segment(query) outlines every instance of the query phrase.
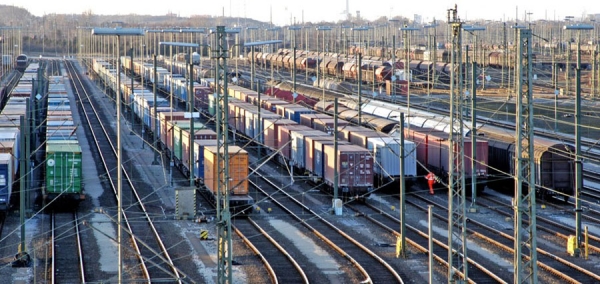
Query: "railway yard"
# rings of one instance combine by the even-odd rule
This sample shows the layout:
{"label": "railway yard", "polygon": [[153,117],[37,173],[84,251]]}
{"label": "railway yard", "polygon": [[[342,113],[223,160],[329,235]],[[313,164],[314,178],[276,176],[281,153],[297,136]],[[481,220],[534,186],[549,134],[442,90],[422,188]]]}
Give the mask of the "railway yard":
{"label": "railway yard", "polygon": [[[466,36],[460,46],[415,38],[413,44],[386,32],[363,40],[336,40],[330,27],[286,27],[280,37],[259,37],[237,26],[195,29],[81,28],[76,31],[79,48],[75,56],[18,55],[11,70],[3,70],[0,98],[0,283],[455,283],[514,283],[534,274],[533,283],[600,283],[600,161],[597,96],[600,86],[595,39],[557,43],[545,29],[532,37],[529,28],[519,27],[501,42],[482,35],[478,44],[473,26],[453,21],[450,26]],[[490,25],[497,35],[504,27]],[[354,27],[351,34],[370,31]],[[407,38],[412,29],[398,30]]]}

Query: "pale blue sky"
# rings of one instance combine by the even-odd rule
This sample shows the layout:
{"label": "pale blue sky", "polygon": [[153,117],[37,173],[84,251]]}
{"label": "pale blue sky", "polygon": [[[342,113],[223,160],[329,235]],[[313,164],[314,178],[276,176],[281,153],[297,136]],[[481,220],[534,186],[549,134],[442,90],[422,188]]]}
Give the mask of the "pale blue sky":
{"label": "pale blue sky", "polygon": [[[301,22],[303,13],[305,21],[338,20],[342,19],[342,13],[345,9],[346,0],[224,0],[217,1],[195,0],[182,0],[162,2],[158,5],[150,5],[157,1],[119,0],[65,0],[59,1],[37,0],[26,0],[15,3],[5,3],[25,8],[35,15],[39,16],[52,13],[77,14],[90,10],[95,14],[140,14],[163,15],[170,12],[184,16],[189,16],[195,14],[216,16],[223,14],[235,17],[247,17],[269,22],[270,16],[270,10],[272,10],[273,22],[278,25],[285,25],[295,18],[297,22]],[[389,16],[401,15],[412,19],[414,14],[421,14],[424,21],[428,22],[435,18],[445,20],[447,15],[446,10],[458,4],[459,16],[464,20],[479,18],[494,20],[514,20],[518,11],[518,18],[523,20],[526,12],[531,12],[531,19],[562,19],[566,16],[574,16],[578,18],[586,14],[600,13],[600,2],[586,0],[558,1],[524,0],[526,1],[510,0],[497,1],[491,0],[459,0],[455,1],[437,0],[406,1],[398,0],[349,0],[350,10],[353,15],[360,11],[362,17],[368,20],[373,20],[382,16]]]}

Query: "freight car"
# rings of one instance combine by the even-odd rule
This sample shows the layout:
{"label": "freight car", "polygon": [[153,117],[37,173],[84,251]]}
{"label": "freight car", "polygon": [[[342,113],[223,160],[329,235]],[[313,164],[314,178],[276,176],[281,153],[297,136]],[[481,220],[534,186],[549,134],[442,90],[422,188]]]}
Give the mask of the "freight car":
{"label": "freight car", "polygon": [[[540,137],[535,137],[534,142],[535,188],[537,195],[544,199],[551,196],[561,198],[566,202],[574,194],[575,180],[575,150],[573,146],[568,144]],[[484,139],[488,142],[489,150],[490,179],[488,186],[496,190],[514,193],[514,184],[516,153],[516,144],[514,132],[496,127],[485,125],[478,129],[478,139]]]}
{"label": "freight car", "polygon": [[[426,167],[418,172],[422,175],[426,175],[427,172],[432,172],[437,176],[447,181],[451,175],[457,176],[463,170],[455,164],[454,172],[449,173],[449,166],[452,162],[449,157],[452,153],[456,156],[460,155],[460,147],[457,143],[451,144],[449,140],[449,134],[443,131],[437,131],[414,126],[409,128],[405,129],[405,137],[410,140],[414,141],[417,145],[417,160]],[[464,156],[464,172],[467,189],[471,187],[472,182],[470,173],[474,172],[477,177],[476,184],[477,192],[480,193],[484,191],[488,176],[488,143],[485,141],[476,141],[476,152],[473,156],[471,145],[472,141],[464,141],[464,146],[462,149]],[[472,169],[471,161],[475,158],[475,169]]]}

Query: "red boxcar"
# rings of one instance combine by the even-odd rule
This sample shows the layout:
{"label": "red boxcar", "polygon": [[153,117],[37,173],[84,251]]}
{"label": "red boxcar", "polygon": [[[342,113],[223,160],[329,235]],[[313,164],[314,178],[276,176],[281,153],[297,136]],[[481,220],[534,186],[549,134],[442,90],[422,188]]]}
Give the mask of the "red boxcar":
{"label": "red boxcar", "polygon": [[[324,145],[324,158],[325,162],[324,179],[328,185],[333,186],[335,179],[335,175],[334,168],[337,168],[339,173],[337,179],[338,187],[342,195],[351,196],[359,196],[364,197],[368,196],[373,189],[374,172],[373,171],[373,158],[371,154],[368,150],[356,145],[339,145],[336,153],[333,145]],[[334,162],[334,156],[337,156],[337,166]]]}
{"label": "red boxcar", "polygon": [[[405,138],[414,142],[417,144],[417,158],[419,162],[426,166],[428,170],[441,177],[448,178],[449,174],[448,172],[450,163],[450,151],[454,151],[456,156],[460,151],[460,146],[456,142],[452,150],[449,139],[449,134],[444,132],[421,128],[413,126],[405,130]],[[476,144],[476,161],[477,187],[478,191],[482,191],[485,187],[488,175],[488,142],[479,140]],[[464,140],[464,172],[470,188],[471,166],[472,156],[470,137]],[[455,166],[454,174],[457,174],[460,170]],[[422,170],[420,174],[426,174]]]}

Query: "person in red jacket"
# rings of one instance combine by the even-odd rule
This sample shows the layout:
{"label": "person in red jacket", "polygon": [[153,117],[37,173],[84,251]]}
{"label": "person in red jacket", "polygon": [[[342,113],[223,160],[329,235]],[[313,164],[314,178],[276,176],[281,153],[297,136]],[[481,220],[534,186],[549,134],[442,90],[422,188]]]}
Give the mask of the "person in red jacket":
{"label": "person in red jacket", "polygon": [[431,172],[429,172],[426,176],[425,178],[427,179],[429,187],[429,192],[432,196],[434,194],[434,190],[433,187],[436,181],[436,176]]}

